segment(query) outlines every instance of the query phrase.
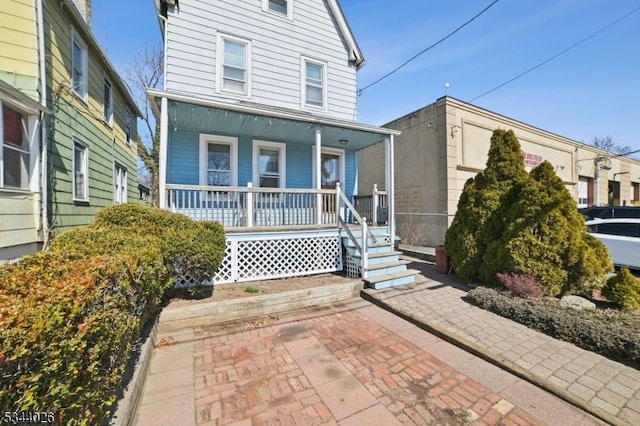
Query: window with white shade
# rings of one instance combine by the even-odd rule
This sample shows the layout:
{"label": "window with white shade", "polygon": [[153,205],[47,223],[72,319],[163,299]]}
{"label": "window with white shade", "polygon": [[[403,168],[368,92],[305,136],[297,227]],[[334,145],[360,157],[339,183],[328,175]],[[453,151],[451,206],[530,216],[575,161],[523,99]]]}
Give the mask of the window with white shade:
{"label": "window with white shade", "polygon": [[327,67],[325,63],[324,63],[303,58],[302,61],[302,105],[303,107],[326,110],[326,98],[327,94],[326,79],[326,73]]}
{"label": "window with white shade", "polygon": [[200,135],[200,184],[211,186],[237,186],[237,138],[213,135]]}
{"label": "window with white shade", "polygon": [[282,188],[286,187],[286,174],[285,170],[286,164],[286,145],[283,143],[254,140],[253,153],[253,183],[259,187],[272,188]]}
{"label": "window with white shade", "polygon": [[88,51],[86,43],[82,39],[75,31],[72,31],[71,40],[71,77],[72,91],[85,102],[88,100]]}
{"label": "window with white shade", "polygon": [[0,187],[22,189],[29,189],[30,161],[30,150],[28,134],[28,117],[19,111],[1,102],[2,115],[0,118],[0,133],[2,136],[2,149],[0,153]]}
{"label": "window with white shade", "polygon": [[88,201],[89,197],[88,192],[88,146],[79,140],[74,138],[73,157],[73,199],[79,201]]}
{"label": "window with white shade", "polygon": [[246,40],[226,35],[219,34],[218,39],[217,82],[218,92],[224,92],[241,95],[249,95],[250,77],[250,42]]}
{"label": "window with white shade", "polygon": [[114,163],[114,201],[116,204],[123,203],[127,203],[127,191],[128,187],[127,182],[127,169],[123,166],[117,163]]}

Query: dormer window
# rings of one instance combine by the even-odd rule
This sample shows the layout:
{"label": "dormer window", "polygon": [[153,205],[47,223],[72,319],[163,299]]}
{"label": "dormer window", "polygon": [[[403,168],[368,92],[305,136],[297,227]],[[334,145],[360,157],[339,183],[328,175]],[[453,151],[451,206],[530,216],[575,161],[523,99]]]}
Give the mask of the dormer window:
{"label": "dormer window", "polygon": [[264,11],[272,12],[286,17],[291,19],[292,15],[292,6],[293,0],[262,0],[262,7]]}

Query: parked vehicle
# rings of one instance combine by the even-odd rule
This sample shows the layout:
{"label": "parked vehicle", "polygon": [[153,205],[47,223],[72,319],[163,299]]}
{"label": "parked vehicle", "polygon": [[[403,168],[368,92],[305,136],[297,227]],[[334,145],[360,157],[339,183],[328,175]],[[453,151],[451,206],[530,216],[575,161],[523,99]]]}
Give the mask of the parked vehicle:
{"label": "parked vehicle", "polygon": [[607,248],[615,266],[621,267],[626,266],[632,269],[640,270],[640,218],[629,218],[601,219],[597,218],[586,222],[587,228],[587,232],[602,242]]}
{"label": "parked vehicle", "polygon": [[581,208],[577,210],[585,217],[585,220],[591,220],[597,218],[603,219],[620,218],[640,218],[640,207],[626,206],[593,206],[591,207]]}

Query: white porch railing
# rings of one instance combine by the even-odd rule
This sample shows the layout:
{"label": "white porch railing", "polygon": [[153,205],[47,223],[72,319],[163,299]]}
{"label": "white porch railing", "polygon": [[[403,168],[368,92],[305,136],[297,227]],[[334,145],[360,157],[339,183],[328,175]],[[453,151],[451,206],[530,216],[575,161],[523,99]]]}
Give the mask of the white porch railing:
{"label": "white porch railing", "polygon": [[354,195],[354,206],[359,215],[368,219],[367,221],[369,225],[375,226],[380,223],[388,223],[388,209],[387,195],[386,191],[379,191],[376,184],[374,184],[371,195]]}
{"label": "white porch railing", "polygon": [[299,189],[285,188],[254,188],[249,183],[247,187],[231,187],[184,185],[167,184],[167,209],[173,212],[182,213],[195,220],[208,220],[220,222],[225,228],[248,227],[276,227],[318,225],[338,225],[338,190]]}

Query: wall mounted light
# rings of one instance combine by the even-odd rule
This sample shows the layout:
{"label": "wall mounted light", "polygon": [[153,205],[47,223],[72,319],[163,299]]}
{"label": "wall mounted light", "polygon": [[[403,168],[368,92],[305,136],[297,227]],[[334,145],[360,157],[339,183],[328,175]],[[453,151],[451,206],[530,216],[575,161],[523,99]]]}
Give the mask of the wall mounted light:
{"label": "wall mounted light", "polygon": [[340,138],[339,143],[344,146],[348,144],[349,141],[346,139],[341,139]]}

